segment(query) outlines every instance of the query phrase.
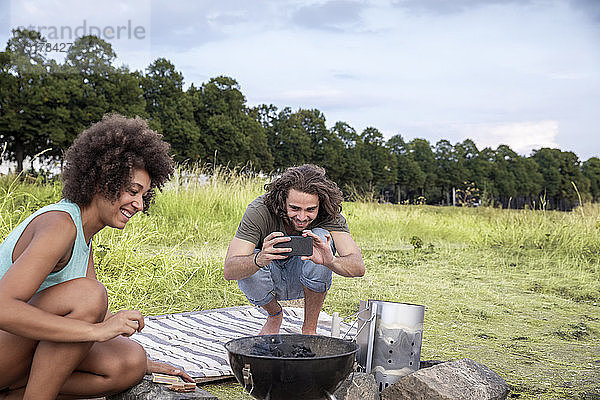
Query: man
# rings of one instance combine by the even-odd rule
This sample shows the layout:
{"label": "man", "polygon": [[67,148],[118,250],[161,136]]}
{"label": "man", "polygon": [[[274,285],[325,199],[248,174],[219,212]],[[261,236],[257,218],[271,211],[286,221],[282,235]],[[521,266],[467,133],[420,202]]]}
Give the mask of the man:
{"label": "man", "polygon": [[[278,334],[283,319],[282,308],[278,300],[304,299],[305,305],[302,333],[315,335],[319,314],[332,281],[332,272],[348,277],[364,276],[365,268],[361,253],[351,236],[345,218],[340,214],[343,195],[335,183],[326,178],[324,169],[309,164],[287,169],[282,176],[265,186],[267,193],[257,198],[248,206],[235,235],[229,246],[224,265],[224,277],[228,280],[238,280],[238,285],[251,303],[263,307],[268,315],[267,320],[259,334]],[[309,236],[313,238],[313,256],[286,256],[291,248],[273,246],[290,240],[289,235]]]}

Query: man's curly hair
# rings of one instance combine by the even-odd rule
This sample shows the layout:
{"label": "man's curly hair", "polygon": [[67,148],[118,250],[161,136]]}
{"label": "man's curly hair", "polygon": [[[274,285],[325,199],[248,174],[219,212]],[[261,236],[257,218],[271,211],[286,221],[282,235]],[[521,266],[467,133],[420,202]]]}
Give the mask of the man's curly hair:
{"label": "man's curly hair", "polygon": [[80,134],[66,152],[62,174],[63,186],[63,197],[83,207],[90,204],[95,194],[99,193],[112,202],[116,201],[130,183],[134,169],[143,169],[148,172],[151,182],[150,189],[144,197],[144,212],[148,209],[153,200],[155,189],[160,189],[170,178],[173,172],[173,162],[169,154],[170,145],[162,140],[162,135],[150,129],[145,121],[138,117],[132,119],[113,113],[106,115],[99,121]]}
{"label": "man's curly hair", "polygon": [[324,169],[318,166],[311,164],[306,164],[301,166],[288,168],[280,177],[265,186],[266,193],[264,199],[265,204],[272,213],[287,221],[286,201],[288,196],[289,190],[292,189],[305,193],[318,195],[319,201],[319,211],[314,223],[318,223],[335,219],[341,212],[342,208],[341,203],[343,199],[342,193],[335,182],[328,179]]}

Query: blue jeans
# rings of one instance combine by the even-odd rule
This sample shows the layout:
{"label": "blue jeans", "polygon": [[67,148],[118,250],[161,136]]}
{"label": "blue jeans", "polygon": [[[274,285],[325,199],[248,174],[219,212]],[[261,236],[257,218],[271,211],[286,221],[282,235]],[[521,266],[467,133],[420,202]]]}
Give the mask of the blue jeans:
{"label": "blue jeans", "polygon": [[[332,271],[326,267],[308,260],[301,260],[300,255],[281,260],[275,260],[249,277],[238,280],[238,286],[252,304],[262,306],[269,303],[275,298],[279,300],[289,300],[304,298],[303,286],[315,292],[323,293],[329,290],[332,282]],[[325,235],[330,233],[323,228],[315,228],[311,231],[326,241]],[[335,248],[331,240],[331,248],[335,255]]]}

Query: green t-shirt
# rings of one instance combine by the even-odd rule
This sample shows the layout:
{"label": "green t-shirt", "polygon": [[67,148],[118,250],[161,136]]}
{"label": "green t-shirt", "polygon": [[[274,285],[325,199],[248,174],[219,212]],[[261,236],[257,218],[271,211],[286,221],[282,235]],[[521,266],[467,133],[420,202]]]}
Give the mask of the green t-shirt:
{"label": "green t-shirt", "polygon": [[[254,243],[257,248],[262,248],[263,239],[273,232],[281,232],[286,233],[284,222],[281,218],[271,213],[264,202],[264,194],[249,204],[238,227],[235,237]],[[324,221],[310,226],[310,228],[322,228],[330,232],[334,231],[349,232],[346,220],[341,214],[338,217],[330,221]]]}

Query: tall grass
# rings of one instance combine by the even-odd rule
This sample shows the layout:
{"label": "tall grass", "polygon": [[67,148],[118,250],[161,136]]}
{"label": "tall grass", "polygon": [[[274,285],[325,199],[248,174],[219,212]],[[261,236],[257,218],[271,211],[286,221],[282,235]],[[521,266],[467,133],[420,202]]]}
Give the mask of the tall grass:
{"label": "tall grass", "polygon": [[156,228],[161,232],[168,233],[168,237],[155,242],[155,244],[174,243],[187,243],[195,245],[215,242],[228,241],[237,226],[247,205],[256,197],[262,193],[266,179],[247,174],[242,171],[230,171],[220,166],[212,172],[198,166],[191,169],[178,168],[174,177],[168,189],[159,194],[156,203],[151,211]]}
{"label": "tall grass", "polygon": [[[356,202],[342,205],[353,236],[363,253],[368,272],[363,278],[351,279],[336,277],[324,305],[326,311],[348,315],[356,311],[359,301],[370,298],[426,304],[426,316],[422,358],[447,359],[469,357],[486,364],[503,376],[512,387],[512,396],[524,399],[586,398],[586,393],[599,393],[600,387],[600,206],[588,204],[570,213],[541,211],[394,205]],[[151,315],[248,304],[235,283],[222,278],[222,265],[227,246],[233,236],[247,204],[263,192],[264,178],[238,171],[220,169],[210,176],[202,168],[180,169],[168,187],[156,197],[156,202],[148,215],[136,215],[123,230],[103,229],[94,240],[94,253],[99,279],[105,283],[110,294],[112,309],[135,308]],[[5,177],[0,180],[0,233],[4,235],[38,206],[58,200],[60,186],[46,186]]]}
{"label": "tall grass", "polygon": [[47,184],[43,184],[41,179],[28,178],[17,175],[0,176],[0,238],[4,238],[10,231],[30,214],[45,205],[58,201],[61,196],[61,192],[62,188],[59,182],[54,182]]}
{"label": "tall grass", "polygon": [[95,241],[102,247],[99,272],[114,295],[113,305],[121,307],[132,307],[151,314],[158,314],[221,307],[245,302],[235,283],[223,281],[222,265],[225,252],[247,205],[257,196],[261,194],[266,180],[243,172],[218,168],[209,175],[207,170],[199,167],[184,169],[180,167],[166,189],[158,194],[149,214],[136,217],[124,231],[102,230]]}

